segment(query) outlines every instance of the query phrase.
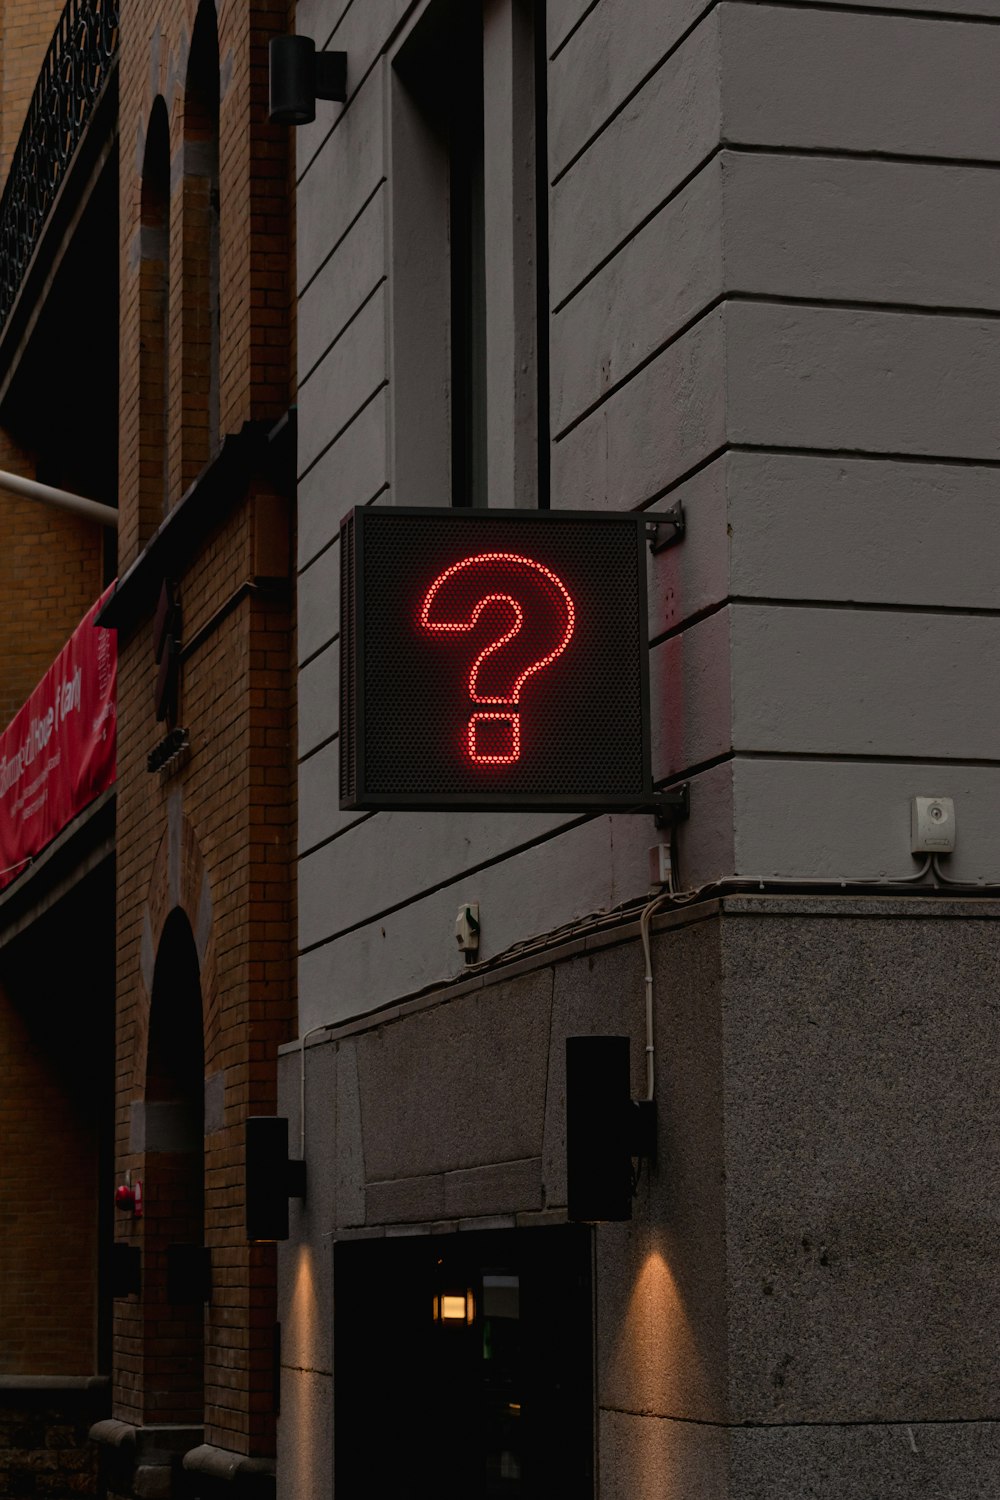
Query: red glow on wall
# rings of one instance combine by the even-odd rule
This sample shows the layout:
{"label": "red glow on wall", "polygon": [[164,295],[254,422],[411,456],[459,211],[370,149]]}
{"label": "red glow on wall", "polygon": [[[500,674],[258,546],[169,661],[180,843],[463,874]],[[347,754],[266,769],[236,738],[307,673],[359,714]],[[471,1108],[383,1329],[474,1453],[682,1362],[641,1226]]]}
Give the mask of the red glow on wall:
{"label": "red glow on wall", "polygon": [[[495,711],[473,713],[468,721],[465,747],[470,760],[477,765],[513,765],[521,754],[520,693],[526,679],[550,666],[565,650],[574,634],[577,613],[574,601],[560,578],[549,567],[521,553],[495,551],[477,553],[451,565],[436,577],[422,600],[419,617],[420,627],[431,632],[472,632],[488,605],[502,605],[510,617],[504,629],[478,652],[468,671],[467,694],[472,703],[499,705]],[[505,691],[480,692],[479,673],[487,661],[496,669],[495,656],[521,632],[525,621],[524,606],[507,588],[516,586],[518,575],[526,574],[537,582],[540,577],[557,608],[554,644],[516,672]],[[477,724],[505,722],[511,726],[507,748],[482,749]],[[498,569],[511,575],[503,591],[490,587]],[[444,617],[431,618],[435,606],[444,613]]]}

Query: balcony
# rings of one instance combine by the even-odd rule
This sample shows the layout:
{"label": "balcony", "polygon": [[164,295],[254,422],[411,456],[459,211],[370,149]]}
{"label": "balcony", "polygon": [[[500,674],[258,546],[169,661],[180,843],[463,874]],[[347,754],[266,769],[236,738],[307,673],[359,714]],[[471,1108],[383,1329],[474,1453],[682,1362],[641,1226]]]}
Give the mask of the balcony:
{"label": "balcony", "polygon": [[90,126],[105,99],[116,70],[118,42],[118,0],[67,0],[40,71],[0,202],[0,338],[4,333],[40,244],[46,224]]}

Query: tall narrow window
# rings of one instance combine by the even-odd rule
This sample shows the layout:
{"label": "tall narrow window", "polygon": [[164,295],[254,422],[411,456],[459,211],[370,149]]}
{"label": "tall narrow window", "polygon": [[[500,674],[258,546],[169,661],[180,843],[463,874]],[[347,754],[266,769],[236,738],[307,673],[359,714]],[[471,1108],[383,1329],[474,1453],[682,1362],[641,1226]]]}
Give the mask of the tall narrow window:
{"label": "tall narrow window", "polygon": [[169,130],[164,98],[158,96],[151,111],[145,146],[141,194],[140,259],[140,386],[139,479],[140,541],[145,541],[160,522],[167,508],[167,424],[169,267],[170,245]]}
{"label": "tall narrow window", "polygon": [[186,79],[184,111],[184,149],[182,291],[183,397],[182,480],[185,489],[218,449],[220,436],[219,111],[220,85],[218,39],[213,0],[202,0],[195,20]]}
{"label": "tall narrow window", "polygon": [[449,251],[451,307],[451,443],[452,505],[485,506],[488,500],[487,440],[486,249],[482,23],[478,5],[469,5],[457,14],[450,79],[447,136],[449,171]]}
{"label": "tall narrow window", "polygon": [[394,58],[390,177],[394,233],[392,372],[395,463],[393,496],[397,503],[511,507],[546,505],[548,489],[545,233],[545,104],[542,0],[434,0],[422,12]]}

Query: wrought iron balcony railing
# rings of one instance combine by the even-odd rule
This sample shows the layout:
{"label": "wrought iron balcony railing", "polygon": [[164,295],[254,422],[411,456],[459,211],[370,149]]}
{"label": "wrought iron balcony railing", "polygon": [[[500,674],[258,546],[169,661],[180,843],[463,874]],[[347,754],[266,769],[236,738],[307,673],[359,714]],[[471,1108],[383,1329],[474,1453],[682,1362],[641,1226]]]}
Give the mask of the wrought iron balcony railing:
{"label": "wrought iron balcony railing", "polygon": [[112,68],[117,53],[119,0],[67,0],[41,68],[0,201],[0,331],[10,312],[48,214]]}

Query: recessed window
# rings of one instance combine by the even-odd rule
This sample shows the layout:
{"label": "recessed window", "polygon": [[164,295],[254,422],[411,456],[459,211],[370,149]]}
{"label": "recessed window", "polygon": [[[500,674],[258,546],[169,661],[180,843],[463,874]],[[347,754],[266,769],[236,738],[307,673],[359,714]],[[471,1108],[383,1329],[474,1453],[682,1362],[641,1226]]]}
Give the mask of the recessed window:
{"label": "recessed window", "polygon": [[436,0],[424,9],[393,60],[390,171],[392,203],[392,391],[394,434],[394,501],[401,504],[515,507],[545,505],[548,497],[546,195],[545,164],[544,18],[540,0]]}

